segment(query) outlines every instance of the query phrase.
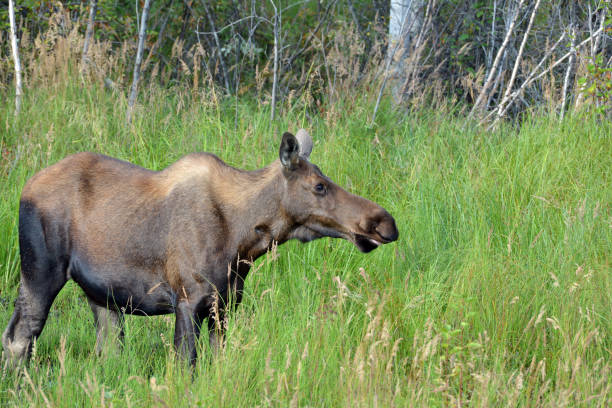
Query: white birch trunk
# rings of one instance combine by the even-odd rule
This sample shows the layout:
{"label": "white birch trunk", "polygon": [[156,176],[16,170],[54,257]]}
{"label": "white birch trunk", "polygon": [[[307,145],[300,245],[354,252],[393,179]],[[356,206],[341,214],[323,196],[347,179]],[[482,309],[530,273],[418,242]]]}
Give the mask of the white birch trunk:
{"label": "white birch trunk", "polygon": [[86,72],[88,61],[89,63],[88,53],[89,43],[93,35],[93,30],[97,8],[97,0],[91,0],[90,5],[90,11],[89,16],[85,38],[83,47],[81,63],[81,72],[84,73]]}
{"label": "white birch trunk", "polygon": [[279,42],[279,33],[280,17],[276,6],[272,0],[271,3],[275,11],[274,18],[274,23],[273,27],[274,31],[274,51],[273,74],[273,79],[271,101],[271,121],[273,121],[275,117],[275,113],[277,93],[278,74]]}
{"label": "white birch trunk", "polygon": [[401,93],[401,89],[406,80],[407,70],[406,62],[413,47],[413,43],[420,32],[423,21],[420,11],[424,4],[424,0],[391,0],[390,10],[388,59],[390,59],[390,68],[389,77],[392,82],[392,92],[395,98],[396,102],[400,102],[402,97]]}
{"label": "white birch trunk", "polygon": [[560,111],[560,120],[562,121],[565,115],[565,112],[567,105],[569,88],[570,86],[571,73],[572,74],[576,56],[576,52],[575,48],[576,44],[576,28],[572,23],[571,30],[571,53],[565,75],[563,88],[561,108]]}
{"label": "white birch trunk", "polygon": [[150,7],[151,0],[145,0],[145,4],[142,13],[140,24],[139,36],[137,52],[133,76],[133,81],[128,102],[127,117],[127,122],[130,123],[132,114],[133,106],[137,97],[138,85],[140,77],[140,68],[144,49],[144,45],[146,34],[147,19]]}
{"label": "white birch trunk", "polygon": [[15,78],[16,90],[15,107],[16,105],[15,115],[19,114],[21,106],[22,88],[22,79],[21,64],[20,60],[17,40],[16,29],[14,6],[14,0],[9,0],[9,9],[10,31],[11,45],[15,68]]}
{"label": "white birch trunk", "polygon": [[498,118],[501,118],[502,113],[504,110],[504,105],[506,104],[512,90],[522,56],[533,22],[538,9],[539,8],[540,0],[536,0],[527,28],[524,34],[514,66],[509,83],[508,84],[504,96],[499,104],[498,111]]}
{"label": "white birch trunk", "polygon": [[406,62],[413,40],[418,34],[421,28],[422,22],[419,16],[419,10],[424,0],[391,0],[389,27],[389,40],[387,52],[387,59],[384,70],[383,79],[377,98],[371,121],[374,123],[383,93],[388,81],[392,82],[392,94],[396,103],[400,103],[402,99],[401,91],[407,78],[407,70]]}
{"label": "white birch trunk", "polygon": [[505,50],[514,31],[515,25],[525,0],[520,0],[516,11],[513,15],[505,37],[498,51],[492,67],[480,93],[479,94],[468,116],[470,118],[480,109],[480,105],[489,99],[485,99],[489,94],[489,89],[497,72],[500,63]]}

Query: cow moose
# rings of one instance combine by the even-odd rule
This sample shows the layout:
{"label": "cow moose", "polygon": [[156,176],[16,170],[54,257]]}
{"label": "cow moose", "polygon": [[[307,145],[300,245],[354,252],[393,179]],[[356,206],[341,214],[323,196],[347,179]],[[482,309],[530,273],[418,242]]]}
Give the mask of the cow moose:
{"label": "cow moose", "polygon": [[215,327],[225,310],[214,312],[216,299],[222,305],[231,297],[240,304],[244,281],[253,262],[273,246],[294,239],[306,242],[323,237],[342,238],[351,241],[361,252],[369,252],[382,245],[399,239],[395,219],[382,207],[366,199],[349,193],[331,181],[309,159],[313,143],[308,133],[302,129],[295,135],[283,133],[278,159],[265,168],[249,171],[233,168],[211,153],[194,153],[185,156],[162,171],[151,171],[123,161],[93,153],[74,154],[39,172],[29,179],[22,191],[19,213],[19,236],[21,267],[20,287],[13,314],[1,339],[5,352],[11,362],[28,361],[34,338],[40,335],[55,297],[69,279],[74,280],[85,292],[94,315],[98,349],[110,332],[122,336],[121,324],[123,313],[148,316],[175,313],[174,344],[178,354],[193,364],[196,358],[196,342],[201,326],[206,319],[211,347],[217,347],[222,335]]}

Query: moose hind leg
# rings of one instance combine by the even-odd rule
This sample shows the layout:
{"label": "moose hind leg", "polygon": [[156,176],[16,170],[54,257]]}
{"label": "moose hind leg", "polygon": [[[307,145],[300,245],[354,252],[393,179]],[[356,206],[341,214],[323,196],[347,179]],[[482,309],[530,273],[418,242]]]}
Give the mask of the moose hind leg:
{"label": "moose hind leg", "polygon": [[[35,207],[26,202],[22,202],[20,206],[19,227],[19,239],[21,263],[21,276],[19,292],[15,304],[14,312],[2,337],[2,344],[9,360],[14,363],[21,360],[27,360],[31,351],[32,343],[41,333],[47,318],[49,310],[55,298],[67,280],[67,262],[59,255],[59,240],[45,240],[45,233],[38,213]],[[47,232],[52,231],[53,227],[49,227]]]}
{"label": "moose hind leg", "polygon": [[100,355],[107,350],[112,349],[116,350],[122,346],[124,334],[123,328],[124,326],[124,318],[123,314],[99,305],[88,298],[88,301],[93,313],[96,330],[96,343],[95,345],[97,354]]}
{"label": "moose hind leg", "polygon": [[19,293],[14,305],[14,312],[2,336],[2,344],[7,358],[13,362],[17,362],[28,357],[30,352],[31,344],[31,340],[33,336],[33,331],[30,323],[27,318],[28,312],[28,303],[26,299],[27,296],[23,294],[23,288],[19,288]]}
{"label": "moose hind leg", "polygon": [[32,290],[24,283],[22,278],[22,283],[19,290],[19,294],[15,303],[15,309],[7,327],[2,336],[2,342],[7,358],[14,364],[28,359],[30,355],[33,342],[41,333],[47,318],[50,307],[61,286],[58,288]]}

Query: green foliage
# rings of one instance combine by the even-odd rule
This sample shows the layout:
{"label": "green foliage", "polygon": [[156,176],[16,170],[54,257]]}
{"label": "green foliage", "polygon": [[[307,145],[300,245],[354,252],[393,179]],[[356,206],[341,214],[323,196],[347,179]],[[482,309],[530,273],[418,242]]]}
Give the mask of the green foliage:
{"label": "green foliage", "polygon": [[20,191],[29,176],[71,153],[86,150],[104,153],[153,169],[161,169],[191,150],[211,151],[236,167],[255,169],[275,160],[281,132],[308,126],[316,144],[311,158],[327,175],[351,191],[377,201],[396,217],[401,240],[364,256],[346,241],[325,239],[306,245],[290,242],[257,263],[246,284],[243,304],[229,318],[227,345],[213,360],[205,340],[200,346],[202,357],[192,375],[174,360],[171,344],[173,317],[128,317],[124,350],[99,357],[92,351],[95,339],[93,321],[81,290],[73,283],[64,288],[55,303],[27,371],[0,370],[0,404],[4,406],[404,406],[610,406],[611,284],[610,274],[612,125],[592,117],[570,116],[560,123],[553,117],[533,115],[518,130],[503,127],[493,132],[479,131],[444,111],[420,111],[404,116],[384,101],[375,126],[368,124],[373,101],[364,93],[345,96],[311,119],[297,106],[288,106],[278,122],[270,124],[267,109],[247,101],[216,100],[215,95],[176,88],[146,90],[131,129],[124,126],[126,100],[119,94],[75,81],[27,90],[20,117],[14,118],[11,104],[0,105],[0,298],[0,328],[4,328],[12,312],[18,278],[17,208]]}
{"label": "green foliage", "polygon": [[595,111],[604,116],[612,114],[612,67],[607,67],[604,58],[604,53],[602,52],[595,57],[593,61],[587,64],[587,71],[586,75],[578,79],[578,83],[582,90],[583,95],[592,100]]}

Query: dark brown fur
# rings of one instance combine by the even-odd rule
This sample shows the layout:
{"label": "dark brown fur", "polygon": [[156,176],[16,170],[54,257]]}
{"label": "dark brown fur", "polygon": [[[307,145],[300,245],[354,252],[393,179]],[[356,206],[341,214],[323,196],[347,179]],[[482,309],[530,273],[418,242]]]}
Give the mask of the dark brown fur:
{"label": "dark brown fur", "polygon": [[122,313],[149,315],[176,313],[175,347],[192,362],[196,358],[195,343],[202,323],[207,318],[211,344],[217,343],[213,310],[215,299],[219,299],[221,310],[232,291],[238,304],[250,265],[237,260],[253,261],[266,252],[274,242],[280,244],[292,238],[308,241],[325,236],[349,239],[365,252],[398,238],[394,219],[380,206],[343,190],[322,174],[319,169],[299,154],[299,144],[293,135],[286,133],[283,138],[278,160],[266,168],[250,172],[232,168],[213,155],[203,153],[189,154],[161,172],[150,171],[123,161],[92,153],[81,153],[70,156],[33,176],[23,189],[20,205],[19,237],[22,268],[20,289],[13,316],[3,336],[3,345],[10,358],[17,360],[28,356],[33,339],[41,333],[52,301],[68,279],[73,279],[82,287],[91,304],[98,329],[98,343],[111,326],[119,326]]}

